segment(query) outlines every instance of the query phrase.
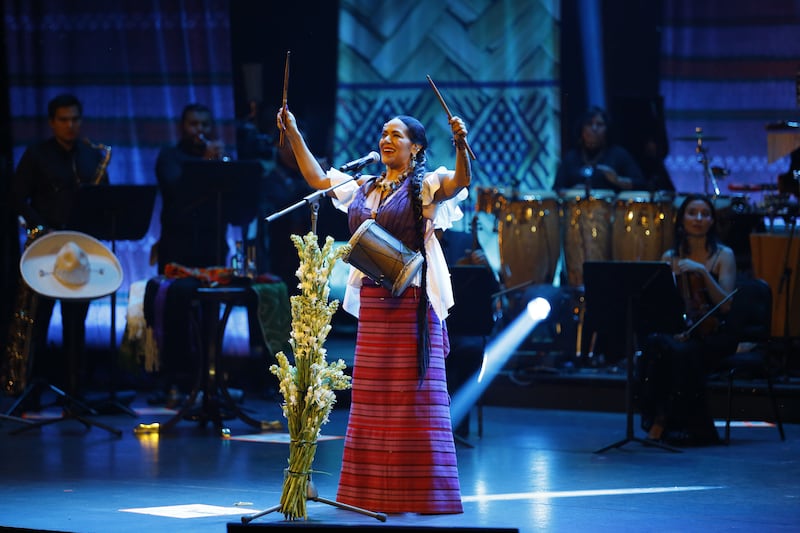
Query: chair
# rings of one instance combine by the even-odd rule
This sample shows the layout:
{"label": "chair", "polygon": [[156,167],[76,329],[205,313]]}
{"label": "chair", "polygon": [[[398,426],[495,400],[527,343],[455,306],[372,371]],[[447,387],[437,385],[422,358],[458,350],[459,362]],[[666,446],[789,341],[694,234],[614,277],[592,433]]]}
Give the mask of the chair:
{"label": "chair", "polygon": [[[733,397],[736,390],[735,379],[762,379],[766,381],[768,394],[772,407],[774,419],[782,441],[786,439],[774,390],[772,358],[769,348],[771,326],[772,294],[770,286],[763,279],[741,276],[737,281],[737,292],[734,297],[731,310],[728,315],[726,326],[732,330],[740,332],[739,341],[741,350],[723,359],[718,369],[719,377],[725,377],[727,382],[727,411],[724,443],[730,444],[730,427],[733,414]],[[757,390],[752,387],[747,387],[750,392]],[[750,346],[742,351],[741,346]]]}

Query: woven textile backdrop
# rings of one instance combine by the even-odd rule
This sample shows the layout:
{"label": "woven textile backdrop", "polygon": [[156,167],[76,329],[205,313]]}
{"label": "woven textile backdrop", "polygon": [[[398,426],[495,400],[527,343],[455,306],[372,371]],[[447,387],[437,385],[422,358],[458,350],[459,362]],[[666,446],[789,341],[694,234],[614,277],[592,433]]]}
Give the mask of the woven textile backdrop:
{"label": "woven textile backdrop", "polygon": [[[84,107],[83,134],[93,142],[112,146],[112,155],[108,170],[111,184],[155,184],[155,160],[160,147],[178,142],[178,116],[188,102],[201,102],[210,106],[217,118],[217,134],[233,148],[235,140],[228,1],[222,0],[183,0],[179,2],[161,2],[157,0],[138,0],[65,2],[57,0],[6,0],[4,4],[4,21],[6,28],[15,166],[27,144],[52,136],[47,119],[47,101],[60,92],[72,92],[82,100]],[[126,291],[131,282],[155,275],[156,269],[148,264],[149,249],[159,236],[160,196],[156,202],[149,234],[141,241],[120,241],[115,245],[125,274],[122,290]]]}
{"label": "woven textile backdrop", "polygon": [[[795,77],[800,67],[800,2],[783,0],[712,0],[705,2],[670,0],[665,3],[665,23],[662,36],[662,77],[661,90],[664,97],[667,128],[671,140],[671,153],[666,162],[677,188],[683,191],[704,191],[702,166],[697,162],[694,143],[690,141],[674,141],[676,137],[693,136],[696,127],[702,127],[704,134],[724,138],[706,143],[711,164],[729,168],[730,174],[721,184],[722,194],[729,194],[729,183],[777,184],[777,174],[789,168],[788,156],[773,162],[768,161],[766,124],[773,122],[800,118],[795,91]],[[758,203],[760,195],[754,195],[753,201]]]}
{"label": "woven textile backdrop", "polygon": [[469,143],[478,158],[473,163],[474,184],[479,187],[513,187],[523,191],[551,188],[560,155],[558,22],[560,13],[558,0],[505,0],[432,0],[377,2],[370,0],[342,0],[340,17],[339,68],[334,160],[345,162],[376,149],[383,123],[396,114],[411,114],[425,124],[430,144],[428,159],[430,167],[442,165],[452,168],[455,160],[447,115],[425,76],[430,75],[452,113],[464,118],[470,132]]}

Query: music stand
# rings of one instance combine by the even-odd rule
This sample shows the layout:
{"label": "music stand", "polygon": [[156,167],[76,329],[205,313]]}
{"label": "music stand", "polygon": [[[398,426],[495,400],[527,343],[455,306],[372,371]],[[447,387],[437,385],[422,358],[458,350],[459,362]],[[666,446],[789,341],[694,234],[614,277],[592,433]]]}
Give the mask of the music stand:
{"label": "music stand", "polygon": [[[146,235],[150,225],[157,189],[156,185],[99,185],[81,187],[75,199],[67,227],[90,235],[100,240],[110,241],[112,252],[116,255],[116,240],[140,240]],[[110,294],[111,302],[110,314],[111,320],[110,347],[111,354],[110,395],[106,405],[135,417],[137,413],[117,400],[115,372],[118,362],[116,331],[116,291]]]}
{"label": "music stand", "polygon": [[226,161],[212,160],[187,160],[182,165],[182,171],[177,189],[177,210],[198,213],[207,218],[211,212],[215,219],[215,256],[217,265],[225,265],[227,254],[223,254],[221,246],[226,230],[227,224],[244,227],[257,216],[260,197],[260,182],[264,172],[264,168],[259,160]]}
{"label": "music stand", "polygon": [[599,261],[583,263],[583,271],[587,314],[595,314],[594,319],[601,323],[618,322],[622,317],[625,322],[625,337],[627,374],[625,391],[626,401],[626,437],[594,452],[601,453],[612,448],[618,448],[632,441],[676,452],[681,451],[667,445],[634,436],[632,388],[635,337],[642,338],[651,333],[677,333],[683,330],[684,323],[683,319],[684,303],[678,291],[669,263],[655,261]]}

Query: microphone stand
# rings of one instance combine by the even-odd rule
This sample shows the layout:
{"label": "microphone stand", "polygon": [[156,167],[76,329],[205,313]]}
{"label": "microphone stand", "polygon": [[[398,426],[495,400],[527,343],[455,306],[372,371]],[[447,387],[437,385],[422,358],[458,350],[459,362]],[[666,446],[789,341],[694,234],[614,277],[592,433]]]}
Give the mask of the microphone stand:
{"label": "microphone stand", "polygon": [[709,193],[709,184],[713,185],[714,192],[713,197],[715,198],[720,195],[720,190],[716,178],[711,170],[709,165],[708,152],[707,148],[704,147],[702,143],[702,138],[698,138],[696,152],[698,155],[698,161],[703,165],[704,185],[704,192],[707,196]]}
{"label": "microphone stand", "polygon": [[783,366],[786,367],[792,344],[790,332],[790,299],[792,294],[791,290],[792,274],[793,274],[789,259],[790,259],[792,244],[794,237],[796,222],[794,215],[788,215],[786,221],[789,228],[784,260],[783,269],[777,292],[778,295],[784,294],[784,322],[783,326],[784,346],[784,357]]}
{"label": "microphone stand", "polygon": [[350,182],[355,181],[361,177],[361,173],[357,173],[349,179],[326,189],[317,190],[305,196],[300,200],[293,204],[285,208],[266,217],[265,219],[268,223],[302,206],[308,204],[311,209],[311,230],[315,235],[317,232],[317,226],[319,207],[319,201],[321,197],[325,196],[330,192],[343,185]]}

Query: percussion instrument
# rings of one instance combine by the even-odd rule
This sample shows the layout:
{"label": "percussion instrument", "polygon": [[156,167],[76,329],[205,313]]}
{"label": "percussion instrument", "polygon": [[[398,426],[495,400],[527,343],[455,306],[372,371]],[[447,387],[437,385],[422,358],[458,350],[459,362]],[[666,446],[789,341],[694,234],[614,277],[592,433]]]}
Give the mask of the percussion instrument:
{"label": "percussion instrument", "polygon": [[577,287],[583,285],[583,263],[587,261],[607,261],[611,259],[612,228],[615,194],[613,190],[602,189],[592,190],[587,194],[584,188],[561,191],[562,204],[561,215],[561,224],[563,228],[564,254],[568,285]]}
{"label": "percussion instrument", "polygon": [[504,190],[498,188],[478,187],[477,190],[476,211],[485,213],[497,216],[504,206],[505,200]]}
{"label": "percussion instrument", "polygon": [[341,259],[352,265],[365,274],[371,279],[385,288],[391,291],[393,296],[399,296],[406,289],[420,269],[424,260],[420,252],[410,250],[398,239],[392,235],[371,218],[361,224],[349,241],[352,250]]}
{"label": "percussion instrument", "polygon": [[673,204],[673,194],[666,191],[659,191],[652,193],[645,191],[623,191],[616,195],[612,242],[612,259],[618,261],[657,261],[672,244],[674,231],[674,220],[676,208]]}
{"label": "percussion instrument", "polygon": [[723,242],[731,240],[731,233],[735,217],[749,212],[751,210],[747,194],[735,194],[728,196],[719,196],[712,198],[717,215],[717,230],[720,237]]}
{"label": "percussion instrument", "polygon": [[504,201],[498,217],[498,241],[502,277],[507,288],[524,284],[552,284],[560,254],[559,198],[554,191],[542,190],[515,196]]}
{"label": "percussion instrument", "polygon": [[[754,232],[749,235],[752,252],[754,276],[767,282],[773,291],[771,335],[775,337],[800,337],[800,285],[795,278],[800,270],[800,240],[795,233],[794,226],[785,228],[784,232],[758,233]],[[783,279],[787,268],[794,273],[792,279]]]}

